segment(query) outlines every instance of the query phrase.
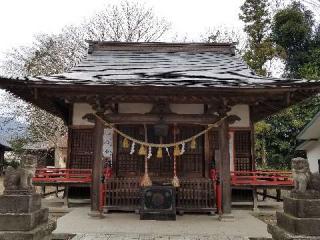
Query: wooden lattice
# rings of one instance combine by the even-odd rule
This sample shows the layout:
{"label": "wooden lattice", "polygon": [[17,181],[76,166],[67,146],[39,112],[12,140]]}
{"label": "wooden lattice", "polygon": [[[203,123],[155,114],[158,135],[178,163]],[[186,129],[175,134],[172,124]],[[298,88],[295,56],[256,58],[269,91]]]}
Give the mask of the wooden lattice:
{"label": "wooden lattice", "polygon": [[[181,156],[177,157],[177,170],[178,176],[200,177],[203,176],[204,154],[204,144],[203,137],[199,137],[197,140],[197,145],[196,149],[191,149],[190,144],[186,146],[185,153]],[[142,176],[144,172],[144,156],[140,156],[137,154],[139,146],[136,146],[136,152],[132,155],[129,154],[130,148],[126,149],[122,147],[123,137],[118,137],[118,149],[116,165],[116,172],[118,177],[138,176]],[[171,147],[170,150],[171,160],[163,148],[163,158],[161,159],[156,158],[156,153],[157,149],[153,149],[152,156],[148,161],[148,165],[149,175],[152,177],[170,177],[173,173],[173,158],[172,160],[173,153]],[[188,138],[204,129],[198,126],[182,126],[178,125],[176,131],[176,141]],[[120,126],[119,129],[127,134],[140,140],[144,140],[144,127],[141,125],[132,125],[128,126]],[[160,137],[154,135],[153,125],[148,125],[147,129],[148,135],[148,142],[159,143],[160,141]],[[173,133],[173,126],[170,126],[168,136],[162,138],[162,143],[174,142]]]}
{"label": "wooden lattice", "polygon": [[251,148],[251,132],[249,131],[235,131],[234,135],[234,139],[235,159],[234,165],[235,169],[235,171],[249,171],[253,169],[252,163]]}
{"label": "wooden lattice", "polygon": [[[215,197],[213,189],[213,184],[210,179],[202,178],[187,179],[181,178],[180,181],[181,186],[178,188],[176,197],[177,209],[184,211],[191,211],[196,212],[203,211],[210,212],[214,210],[215,204]],[[106,181],[106,203],[105,210],[111,210],[134,211],[140,207],[140,177],[130,178],[124,178],[111,178]],[[155,178],[154,180],[158,182],[170,182],[171,179],[167,178]]]}
{"label": "wooden lattice", "polygon": [[89,129],[70,129],[70,137],[71,135],[70,142],[71,140],[70,147],[71,147],[70,152],[70,158],[68,164],[68,168],[90,169],[92,168],[93,156],[93,129],[91,128]]}

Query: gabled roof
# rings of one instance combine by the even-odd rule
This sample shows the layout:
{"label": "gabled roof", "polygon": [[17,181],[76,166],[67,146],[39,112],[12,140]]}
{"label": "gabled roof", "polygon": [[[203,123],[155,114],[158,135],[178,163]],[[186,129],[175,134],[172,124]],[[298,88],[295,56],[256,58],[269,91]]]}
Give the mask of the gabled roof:
{"label": "gabled roof", "polygon": [[318,145],[316,144],[320,142],[317,140],[306,140],[304,141],[299,145],[296,147],[296,150],[301,151],[303,151],[314,148],[314,147]]}
{"label": "gabled roof", "polygon": [[66,121],[70,121],[72,115],[70,111],[74,102],[86,102],[94,105],[98,101],[113,104],[121,102],[149,102],[154,103],[165,99],[173,103],[184,103],[227,104],[232,105],[241,103],[250,105],[253,120],[257,121],[316,94],[320,92],[320,82],[301,79],[287,79],[271,78],[259,76],[252,72],[239,56],[235,55],[234,44],[216,43],[134,43],[112,42],[98,42],[88,41],[89,45],[88,56],[68,72],[47,76],[28,77],[20,78],[0,77],[0,87],[5,89],[27,101],[32,103],[62,118]]}
{"label": "gabled roof", "polygon": [[297,139],[301,140],[320,139],[320,112],[318,112],[313,118],[304,128],[299,134],[297,137]]}
{"label": "gabled roof", "polygon": [[[76,66],[69,71],[61,74],[56,74],[49,76],[43,76],[9,79],[14,82],[37,85],[67,85],[90,86],[150,86],[167,87],[174,86],[178,87],[235,88],[286,88],[303,86],[313,82],[304,80],[294,80],[262,77],[257,75],[247,67],[240,57],[235,55],[233,44],[205,43],[133,43],[111,42],[95,42],[89,41],[89,53],[87,57]],[[5,80],[0,78],[0,85]]]}
{"label": "gabled roof", "polygon": [[9,144],[1,139],[0,140],[0,150],[7,151],[11,151],[12,150]]}

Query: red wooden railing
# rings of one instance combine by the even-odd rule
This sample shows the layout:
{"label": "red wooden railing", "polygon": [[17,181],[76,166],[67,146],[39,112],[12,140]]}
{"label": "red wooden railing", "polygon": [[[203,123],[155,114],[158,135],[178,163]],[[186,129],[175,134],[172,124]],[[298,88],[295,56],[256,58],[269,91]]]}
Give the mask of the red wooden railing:
{"label": "red wooden railing", "polygon": [[289,185],[293,185],[293,183],[292,172],[286,171],[232,171],[231,174],[231,184],[235,186],[241,185],[262,186],[274,186]]}
{"label": "red wooden railing", "polygon": [[54,168],[42,168],[40,169],[36,169],[35,173],[35,177],[33,178],[33,182],[35,183],[39,183],[43,182],[48,183],[70,183],[75,182],[80,183],[78,182],[85,183],[91,183],[92,179],[92,170],[90,169],[76,169]]}
{"label": "red wooden railing", "polygon": [[[236,186],[246,185],[251,186],[289,186],[293,185],[292,173],[283,171],[231,171],[231,185]],[[62,183],[60,184],[69,183],[86,183],[90,184],[92,181],[92,169],[75,169],[53,168],[42,168],[36,170],[35,175],[33,182],[37,184],[46,183]],[[218,211],[221,211],[222,204],[221,191],[221,186],[219,181],[218,172],[215,170],[211,170],[211,178],[214,183],[212,188],[216,195],[216,203]],[[106,185],[101,180],[100,191],[100,196],[99,200],[100,210],[102,211],[103,206],[105,205],[106,195]],[[111,178],[112,174],[112,169],[107,167],[104,171],[104,178],[106,179]]]}

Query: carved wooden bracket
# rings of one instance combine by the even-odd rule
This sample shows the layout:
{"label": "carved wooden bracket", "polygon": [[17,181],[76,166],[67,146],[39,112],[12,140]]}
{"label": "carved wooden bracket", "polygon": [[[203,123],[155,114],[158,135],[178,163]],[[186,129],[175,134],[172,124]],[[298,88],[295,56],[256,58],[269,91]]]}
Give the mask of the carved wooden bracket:
{"label": "carved wooden bracket", "polygon": [[169,103],[165,102],[156,102],[158,103],[154,103],[152,108],[150,112],[147,114],[156,114],[160,116],[162,116],[166,114],[171,114],[172,112],[170,108],[170,107]]}
{"label": "carved wooden bracket", "polygon": [[115,114],[116,110],[113,104],[104,102],[99,96],[97,96],[92,100],[94,101],[90,101],[91,105],[93,109],[94,110],[98,113],[106,113],[104,112],[109,111]]}
{"label": "carved wooden bracket", "polygon": [[226,120],[229,125],[235,123],[236,121],[240,121],[241,119],[239,116],[235,115],[229,115],[226,119]]}

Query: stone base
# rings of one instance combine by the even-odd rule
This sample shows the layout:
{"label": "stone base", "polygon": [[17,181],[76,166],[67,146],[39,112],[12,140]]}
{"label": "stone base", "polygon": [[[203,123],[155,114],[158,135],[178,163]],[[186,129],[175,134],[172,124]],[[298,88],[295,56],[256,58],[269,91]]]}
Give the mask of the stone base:
{"label": "stone base", "polygon": [[49,209],[45,208],[33,212],[31,213],[1,213],[0,216],[0,231],[28,231],[34,228],[38,225],[42,224],[48,221],[48,210]]}
{"label": "stone base", "polygon": [[268,224],[268,232],[272,235],[272,239],[275,240],[320,240],[320,236],[312,236],[298,235],[294,235],[275,225]]}
{"label": "stone base", "polygon": [[104,218],[104,216],[102,212],[98,211],[90,211],[88,214],[88,216],[95,218]]}
{"label": "stone base", "polygon": [[316,236],[320,236],[320,218],[298,218],[290,215],[286,213],[278,212],[277,213],[277,225],[287,231],[293,234],[300,235]]}
{"label": "stone base", "polygon": [[49,221],[49,222],[41,224],[34,229],[29,231],[0,231],[0,240],[50,240],[51,238],[51,234],[56,228],[56,222],[54,221]]}
{"label": "stone base", "polygon": [[292,192],[291,190],[290,196],[291,198],[300,199],[320,199],[320,191],[314,190],[308,190],[305,192],[301,192],[293,190]]}
{"label": "stone base", "polygon": [[3,213],[31,213],[31,212],[39,210],[41,207],[41,196],[38,194],[33,194],[31,195],[4,195],[0,196],[0,214]]}
{"label": "stone base", "polygon": [[230,213],[231,214],[223,214],[219,216],[219,220],[223,222],[231,222],[235,221],[234,215]]}
{"label": "stone base", "polygon": [[301,199],[288,197],[284,199],[284,212],[298,218],[320,218],[320,199]]}

